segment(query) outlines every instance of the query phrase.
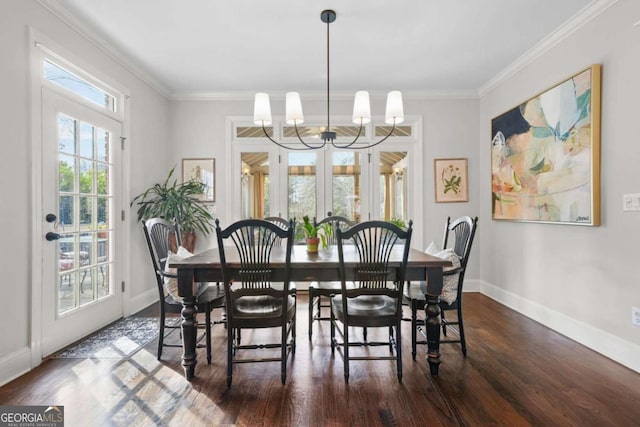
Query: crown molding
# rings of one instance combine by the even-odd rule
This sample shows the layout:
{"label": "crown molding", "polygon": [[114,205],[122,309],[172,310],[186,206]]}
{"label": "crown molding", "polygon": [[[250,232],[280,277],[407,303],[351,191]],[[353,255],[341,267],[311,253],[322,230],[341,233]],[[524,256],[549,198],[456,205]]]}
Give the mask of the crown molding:
{"label": "crown molding", "polygon": [[478,89],[478,96],[483,97],[504,82],[513,76],[521,70],[579,29],[588,23],[617,2],[619,0],[594,0],[582,9],[581,11],[543,39],[499,73]]}
{"label": "crown molding", "polygon": [[78,34],[119,64],[128,71],[148,85],[153,89],[166,98],[170,96],[170,90],[157,79],[126,56],[120,51],[113,47],[104,37],[100,35],[93,29],[80,20],[77,16],[72,13],[57,0],[37,0],[35,1],[66,25]]}
{"label": "crown molding", "polygon": [[[174,101],[254,101],[255,92],[239,91],[237,92],[176,92],[169,95],[169,100]],[[466,91],[402,91],[404,100],[441,100],[464,99],[478,99],[478,93],[474,90]],[[309,101],[326,101],[326,92],[320,91],[300,92],[301,99]],[[355,91],[336,91],[331,93],[331,99],[338,101],[352,101],[354,96]],[[271,100],[281,101],[285,101],[285,94],[282,90],[270,94]],[[370,91],[370,98],[375,99],[385,99],[388,92],[378,91]]]}

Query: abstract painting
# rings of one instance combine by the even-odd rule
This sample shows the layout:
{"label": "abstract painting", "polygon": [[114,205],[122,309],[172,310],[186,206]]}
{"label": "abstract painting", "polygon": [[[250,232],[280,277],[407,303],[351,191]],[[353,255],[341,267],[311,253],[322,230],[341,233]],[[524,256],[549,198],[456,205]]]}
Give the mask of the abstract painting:
{"label": "abstract painting", "polygon": [[492,219],[507,220],[596,226],[600,224],[600,134],[601,66],[597,63],[491,120]]}

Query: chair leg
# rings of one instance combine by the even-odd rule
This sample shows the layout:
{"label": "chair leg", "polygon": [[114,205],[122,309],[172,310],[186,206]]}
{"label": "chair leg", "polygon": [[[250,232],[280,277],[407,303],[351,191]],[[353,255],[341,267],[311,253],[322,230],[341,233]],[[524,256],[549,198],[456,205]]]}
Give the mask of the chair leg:
{"label": "chair leg", "polygon": [[232,327],[227,327],[227,333],[228,337],[227,338],[227,387],[230,388],[232,383],[233,356],[232,355],[234,343],[234,333],[235,329]]}
{"label": "chair leg", "polygon": [[205,307],[205,323],[206,321],[205,330],[206,348],[207,358],[207,362],[210,366],[211,362],[211,310],[210,303],[207,303]]}
{"label": "chair leg", "polygon": [[417,350],[416,352],[417,342],[417,305],[412,302],[411,306],[412,314],[411,321],[412,343],[412,357],[414,361],[416,360]]}
{"label": "chair leg", "polygon": [[462,311],[462,306],[460,302],[458,304],[457,314],[458,316],[458,325],[460,337],[461,346],[464,358],[465,357],[467,356],[466,342],[465,339],[463,322]]}
{"label": "chair leg", "polygon": [[397,368],[397,374],[399,382],[402,382],[403,371],[402,364],[402,354],[401,331],[401,320],[399,320],[396,326],[396,346]]}
{"label": "chair leg", "polygon": [[335,344],[336,346],[335,339],[335,316],[332,308],[330,306],[330,331],[331,349],[332,357],[335,353]]}
{"label": "chair leg", "polygon": [[314,293],[312,288],[310,288],[309,291],[308,313],[308,335],[310,341],[312,338],[313,312],[313,309]]}
{"label": "chair leg", "polygon": [[344,368],[344,372],[345,382],[348,383],[349,379],[349,329],[347,324],[343,324],[343,334],[344,334],[343,338]]}
{"label": "chair leg", "polygon": [[284,386],[286,382],[286,372],[287,350],[287,321],[281,326],[281,381]]}
{"label": "chair leg", "polygon": [[158,341],[157,360],[161,360],[164,342],[165,322],[165,313],[163,308],[161,306],[160,315],[160,326],[159,324],[160,329],[158,339]]}

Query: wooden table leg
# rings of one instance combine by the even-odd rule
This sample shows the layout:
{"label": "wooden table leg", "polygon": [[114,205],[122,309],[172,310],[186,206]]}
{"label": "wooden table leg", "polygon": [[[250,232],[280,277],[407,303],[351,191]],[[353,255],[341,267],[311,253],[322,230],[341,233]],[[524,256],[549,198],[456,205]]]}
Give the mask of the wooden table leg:
{"label": "wooden table leg", "polygon": [[182,320],[181,324],[183,347],[182,364],[185,374],[186,379],[189,380],[194,377],[197,360],[196,349],[197,327],[197,312],[196,299],[193,295],[193,270],[187,269],[178,269],[179,294],[190,294],[183,296],[183,308],[181,312]]}
{"label": "wooden table leg", "polygon": [[440,327],[441,323],[440,318],[439,298],[442,288],[443,281],[442,268],[427,269],[428,280],[427,285],[425,313],[426,317],[425,327],[427,336],[428,351],[427,354],[427,360],[429,364],[431,376],[437,376],[440,362]]}

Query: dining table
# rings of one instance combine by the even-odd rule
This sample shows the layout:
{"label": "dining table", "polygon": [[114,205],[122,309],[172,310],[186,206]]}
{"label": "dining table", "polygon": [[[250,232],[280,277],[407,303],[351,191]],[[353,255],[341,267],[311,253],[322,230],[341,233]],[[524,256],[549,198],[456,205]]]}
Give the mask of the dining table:
{"label": "dining table", "polygon": [[[168,266],[176,269],[178,281],[178,293],[182,300],[181,322],[183,351],[182,362],[186,379],[190,380],[194,377],[196,364],[197,324],[196,292],[202,282],[222,282],[221,266],[218,248],[212,248],[184,259],[174,261]],[[427,359],[431,375],[437,376],[440,362],[440,309],[438,304],[443,282],[443,267],[451,266],[451,262],[425,253],[419,250],[410,248],[404,281],[422,281],[427,280],[425,314],[425,326],[427,338]],[[293,245],[291,259],[291,280],[295,282],[316,281],[340,281],[338,251],[336,246],[330,246],[315,253],[308,253],[305,245]],[[273,248],[270,264],[274,282],[284,280],[286,250],[283,246]],[[344,256],[346,280],[353,279],[354,272],[358,265],[358,256],[354,247],[345,245]],[[393,281],[400,276],[400,269],[403,252],[403,245],[398,245],[392,250],[389,261],[390,273],[389,280]],[[240,263],[236,251],[225,251],[226,261],[233,277],[240,270]]]}

